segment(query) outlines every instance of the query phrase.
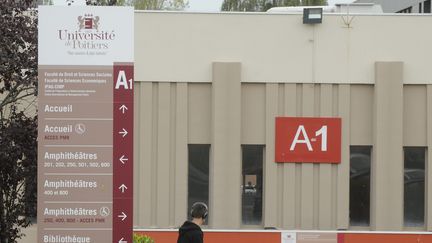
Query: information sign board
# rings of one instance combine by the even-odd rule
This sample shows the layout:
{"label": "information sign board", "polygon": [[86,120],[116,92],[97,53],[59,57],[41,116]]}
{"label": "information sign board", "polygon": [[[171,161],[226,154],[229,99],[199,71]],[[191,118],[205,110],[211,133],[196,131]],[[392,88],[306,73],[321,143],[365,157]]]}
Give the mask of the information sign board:
{"label": "information sign board", "polygon": [[39,6],[39,29],[38,136],[38,242],[98,242],[105,243],[110,242],[121,243],[132,242],[133,168],[133,53],[134,10],[129,7],[91,7]]}

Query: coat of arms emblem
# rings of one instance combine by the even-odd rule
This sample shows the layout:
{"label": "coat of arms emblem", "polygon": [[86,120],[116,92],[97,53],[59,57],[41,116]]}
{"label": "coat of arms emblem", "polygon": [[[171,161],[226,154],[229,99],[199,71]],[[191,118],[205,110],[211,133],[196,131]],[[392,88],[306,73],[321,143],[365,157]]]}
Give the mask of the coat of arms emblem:
{"label": "coat of arms emblem", "polygon": [[83,18],[83,16],[79,16],[78,19],[78,24],[79,30],[86,29],[96,29],[98,32],[99,26],[99,16],[94,16],[91,14],[85,14]]}

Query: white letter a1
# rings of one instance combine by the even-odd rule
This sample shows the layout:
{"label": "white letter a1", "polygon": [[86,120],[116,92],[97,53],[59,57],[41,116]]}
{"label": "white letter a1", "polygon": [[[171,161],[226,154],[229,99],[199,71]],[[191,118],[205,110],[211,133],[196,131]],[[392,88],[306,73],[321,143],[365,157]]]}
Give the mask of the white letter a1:
{"label": "white letter a1", "polygon": [[124,70],[120,70],[118,74],[118,77],[116,83],[115,89],[119,89],[121,85],[125,89],[129,89],[129,87],[127,81],[126,75]]}
{"label": "white letter a1", "polygon": [[[290,151],[293,151],[298,143],[302,143],[306,144],[309,151],[313,151],[310,141],[305,130],[303,125],[300,125],[297,130],[296,134],[292,143],[290,147]],[[303,140],[299,140],[300,133],[302,133],[304,139]]]}

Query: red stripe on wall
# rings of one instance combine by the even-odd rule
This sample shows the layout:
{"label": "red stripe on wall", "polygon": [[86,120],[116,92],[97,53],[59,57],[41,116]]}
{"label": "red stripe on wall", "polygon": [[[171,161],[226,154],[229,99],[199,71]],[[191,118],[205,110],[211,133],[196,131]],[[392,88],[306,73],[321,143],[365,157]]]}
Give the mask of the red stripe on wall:
{"label": "red stripe on wall", "polygon": [[[243,233],[239,232],[204,232],[204,242],[207,243],[281,243],[281,236],[279,232],[272,232],[266,233],[256,232],[258,233],[251,232],[247,232]],[[136,233],[147,235],[151,237],[155,240],[155,243],[173,243],[177,242],[178,232],[148,232],[142,231]]]}
{"label": "red stripe on wall", "polygon": [[[338,233],[337,238],[337,243],[432,243],[432,234],[390,234],[392,233],[384,234],[379,234],[373,233],[369,234],[365,233]],[[281,243],[281,232],[204,232],[204,242],[207,243]],[[154,239],[156,243],[174,243],[177,241],[178,233],[177,231],[135,231],[135,233],[148,235]]]}
{"label": "red stripe on wall", "polygon": [[337,243],[345,243],[345,234],[343,233],[338,233],[337,236]]}
{"label": "red stripe on wall", "polygon": [[410,234],[412,235],[398,234],[345,234],[345,243],[432,243],[432,235]]}

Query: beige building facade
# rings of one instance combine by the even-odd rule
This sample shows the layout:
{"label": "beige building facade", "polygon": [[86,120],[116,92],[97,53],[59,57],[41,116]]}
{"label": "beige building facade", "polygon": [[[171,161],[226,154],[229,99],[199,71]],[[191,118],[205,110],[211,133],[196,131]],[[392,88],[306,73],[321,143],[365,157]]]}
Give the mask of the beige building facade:
{"label": "beige building facade", "polygon": [[[428,168],[432,161],[432,71],[430,67],[432,35],[428,30],[432,24],[432,16],[364,15],[324,15],[322,24],[312,25],[302,24],[302,16],[293,14],[191,13],[135,12],[135,113],[134,224],[136,228],[177,228],[188,216],[188,146],[192,144],[206,144],[210,146],[209,159],[208,198],[210,213],[208,229],[234,229],[274,227],[280,229],[324,230],[345,229],[390,230],[432,230],[432,191],[431,172]],[[275,120],[276,116],[307,117],[340,117],[342,121],[342,160],[341,164],[275,163]],[[404,222],[404,147],[421,147],[425,150],[424,225],[409,228]],[[262,206],[262,222],[255,225],[242,224],[242,149],[244,145],[263,145]],[[351,146],[367,146],[371,147],[370,176],[370,223],[361,227],[350,225],[350,150]]]}

